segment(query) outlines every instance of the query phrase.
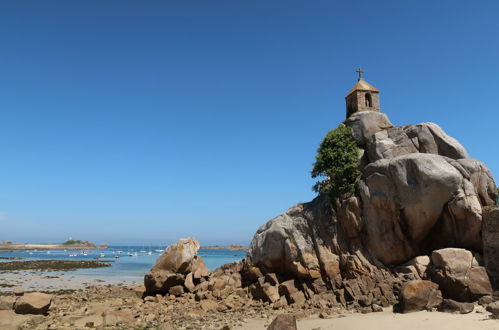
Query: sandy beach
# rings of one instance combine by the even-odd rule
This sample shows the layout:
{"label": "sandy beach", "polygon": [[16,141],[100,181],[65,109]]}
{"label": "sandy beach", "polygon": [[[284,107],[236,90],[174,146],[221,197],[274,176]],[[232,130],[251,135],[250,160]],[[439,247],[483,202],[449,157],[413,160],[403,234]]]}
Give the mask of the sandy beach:
{"label": "sandy beach", "polygon": [[[316,317],[300,320],[297,322],[299,330],[311,330],[315,329],[328,330],[356,330],[360,329],[381,330],[421,330],[419,329],[431,330],[435,329],[442,330],[495,330],[499,329],[499,320],[489,319],[489,313],[480,307],[475,309],[475,312],[462,315],[437,312],[428,312],[424,311],[404,314],[393,313],[391,308],[386,308],[383,312],[366,314],[355,313],[349,314],[344,314],[328,319],[321,319]],[[249,330],[255,330],[266,329],[270,322],[266,320],[253,319],[236,329]]]}

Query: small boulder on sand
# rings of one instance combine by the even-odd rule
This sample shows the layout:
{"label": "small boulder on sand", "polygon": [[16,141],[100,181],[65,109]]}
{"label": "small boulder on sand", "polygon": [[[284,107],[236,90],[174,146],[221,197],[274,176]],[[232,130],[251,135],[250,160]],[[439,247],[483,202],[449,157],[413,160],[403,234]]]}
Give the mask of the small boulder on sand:
{"label": "small boulder on sand", "polygon": [[276,316],[272,322],[267,329],[268,330],[297,330],[297,325],[295,316],[294,316],[290,314],[281,314],[277,316]]}
{"label": "small boulder on sand", "polygon": [[438,307],[442,302],[442,295],[438,288],[437,284],[430,281],[422,280],[414,280],[406,283],[402,288],[400,295],[400,311],[404,313],[425,310],[427,310]]}
{"label": "small boulder on sand", "polygon": [[18,298],[15,304],[15,312],[18,314],[45,314],[47,313],[52,301],[52,296],[47,294],[35,292],[33,293],[28,293]]}

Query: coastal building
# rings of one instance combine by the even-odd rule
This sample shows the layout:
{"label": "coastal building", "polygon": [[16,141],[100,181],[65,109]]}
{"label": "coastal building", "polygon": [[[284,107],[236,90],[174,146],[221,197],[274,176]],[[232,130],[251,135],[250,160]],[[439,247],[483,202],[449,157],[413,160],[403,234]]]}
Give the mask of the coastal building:
{"label": "coastal building", "polygon": [[354,113],[364,111],[373,111],[380,112],[379,97],[379,90],[368,83],[364,79],[361,75],[365,72],[359,68],[359,69],[355,71],[359,74],[358,81],[346,96],[346,118],[350,117]]}

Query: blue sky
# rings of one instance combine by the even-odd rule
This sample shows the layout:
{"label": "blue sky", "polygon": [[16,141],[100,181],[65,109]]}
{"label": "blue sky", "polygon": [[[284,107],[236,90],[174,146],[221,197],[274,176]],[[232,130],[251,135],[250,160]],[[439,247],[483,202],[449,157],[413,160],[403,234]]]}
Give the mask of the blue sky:
{"label": "blue sky", "polygon": [[499,1],[195,1],[74,1],[1,1],[0,6],[0,240],[56,242],[72,237],[99,242],[135,244],[169,243],[181,237],[196,236],[204,244],[248,243],[258,227],[294,204],[312,199],[310,172],[316,149],[325,134],[344,120],[344,96],[356,82],[355,68],[363,66],[366,80],[381,90],[381,108],[396,125],[433,121],[466,147],[471,156],[485,162],[494,173],[499,173],[499,158],[495,141],[499,116]]}

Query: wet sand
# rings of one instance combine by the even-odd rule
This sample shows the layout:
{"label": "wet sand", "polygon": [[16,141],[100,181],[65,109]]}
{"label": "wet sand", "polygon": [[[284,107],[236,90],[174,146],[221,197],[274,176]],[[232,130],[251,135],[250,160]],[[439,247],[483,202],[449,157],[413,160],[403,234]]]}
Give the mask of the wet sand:
{"label": "wet sand", "polygon": [[22,288],[26,291],[35,291],[52,292],[68,290],[77,290],[84,289],[91,285],[135,285],[142,284],[142,279],[137,277],[105,276],[81,275],[70,272],[41,272],[19,271],[17,272],[8,272],[0,273],[0,292],[11,292],[13,287],[18,287]]}

